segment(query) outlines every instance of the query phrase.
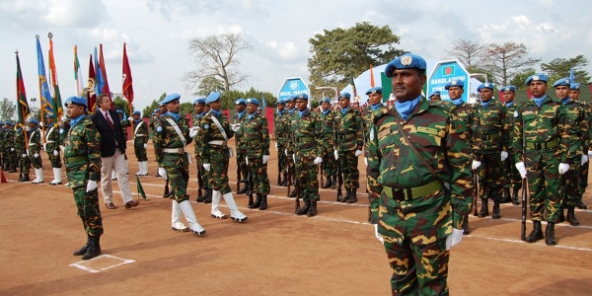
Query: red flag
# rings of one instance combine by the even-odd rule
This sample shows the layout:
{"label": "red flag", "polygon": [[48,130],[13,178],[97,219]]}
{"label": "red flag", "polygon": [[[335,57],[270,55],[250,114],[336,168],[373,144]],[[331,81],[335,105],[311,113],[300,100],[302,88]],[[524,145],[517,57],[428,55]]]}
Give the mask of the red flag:
{"label": "red flag", "polygon": [[500,89],[499,93],[500,101],[501,103],[505,103],[504,96],[503,97],[503,93]]}
{"label": "red flag", "polygon": [[372,88],[376,87],[375,86],[375,82],[374,79],[373,68],[371,64],[370,67],[370,83]]}
{"label": "red flag", "polygon": [[102,46],[100,43],[99,48],[100,51],[99,56],[99,60],[101,75],[103,79],[103,86],[101,90],[101,93],[103,93],[107,94],[110,100],[111,104],[111,109],[114,110],[114,105],[112,100],[111,93],[109,87],[106,71]]}
{"label": "red flag", "polygon": [[123,51],[123,55],[122,78],[123,84],[122,86],[122,90],[123,96],[128,100],[130,107],[132,103],[134,96],[132,82],[132,77],[131,70],[128,59],[126,49],[126,45],[124,42]]}
{"label": "red flag", "polygon": [[530,100],[532,98],[532,94],[528,86],[527,89],[527,100]]}
{"label": "red flag", "polygon": [[93,58],[91,53],[90,57],[89,66],[89,74],[87,90],[88,108],[89,113],[94,113],[94,112],[96,108],[96,100],[97,98],[95,90],[95,83],[96,75],[94,67]]}

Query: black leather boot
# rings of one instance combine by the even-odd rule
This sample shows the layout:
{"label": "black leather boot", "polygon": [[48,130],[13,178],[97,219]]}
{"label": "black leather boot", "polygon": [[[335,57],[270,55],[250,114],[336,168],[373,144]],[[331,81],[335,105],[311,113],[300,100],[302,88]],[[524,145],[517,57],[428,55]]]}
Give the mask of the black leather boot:
{"label": "black leather boot", "polygon": [[463,219],[463,235],[468,235],[470,232],[469,226],[469,222],[468,215],[465,215]]}
{"label": "black leather boot", "polygon": [[500,203],[508,203],[512,201],[510,193],[510,188],[504,188],[503,191],[503,195]]}
{"label": "black leather boot", "polygon": [[331,187],[332,189],[336,189],[337,187],[338,180],[336,175],[333,175],[332,177],[333,183],[332,181]]}
{"label": "black leather boot", "polygon": [[259,210],[263,210],[267,209],[267,195],[262,195],[261,198],[261,202],[259,208]]}
{"label": "black leather boot", "polygon": [[478,214],[478,217],[481,218],[489,216],[488,205],[488,200],[482,198],[481,201],[481,208]]}
{"label": "black leather boot", "polygon": [[587,209],[586,203],[585,205],[581,200],[577,206],[579,209]]}
{"label": "black leather boot", "polygon": [[90,236],[89,239],[90,239],[89,246],[87,249],[85,253],[81,258],[81,259],[86,260],[91,259],[101,254],[100,241],[100,236]]}
{"label": "black leather boot", "polygon": [[325,183],[325,184],[321,187],[325,189],[331,187],[332,185],[332,183],[331,176],[327,176],[326,179],[327,179]]}
{"label": "black leather boot", "polygon": [[515,188],[513,189],[512,204],[515,205],[520,205],[520,198],[518,194],[519,190],[520,189]]}
{"label": "black leather boot", "polygon": [[348,201],[351,196],[351,189],[349,188],[345,188],[347,193],[346,194],[343,198],[342,196],[341,202],[344,203]]}
{"label": "black leather boot", "polygon": [[532,243],[537,241],[543,239],[543,235],[541,227],[541,221],[533,221],[533,229],[532,231],[525,239],[526,242]]}
{"label": "black leather boot", "polygon": [[297,192],[295,188],[294,188],[292,192],[288,195],[288,197],[293,198],[297,196]]}
{"label": "black leather boot", "polygon": [[557,220],[557,223],[561,223],[565,221],[564,211],[563,207],[561,207],[559,213]]}
{"label": "black leather boot", "polygon": [[20,182],[27,182],[31,181],[28,174],[23,174],[23,176]]}
{"label": "black leather boot", "polygon": [[[247,193],[249,190],[248,182],[244,182],[244,184],[245,184],[243,188],[241,188],[238,192],[237,190],[237,194],[247,194]],[[241,181],[239,182],[243,183],[243,181]]]}
{"label": "black leather boot", "polygon": [[288,182],[287,172],[283,172],[282,174],[283,178],[280,184],[278,185],[281,186],[285,186],[283,187],[287,186]]}
{"label": "black leather boot", "polygon": [[203,202],[207,204],[207,203],[211,203],[212,201],[212,189],[205,189],[205,193]]}
{"label": "black leather boot", "polygon": [[547,225],[545,233],[545,243],[550,246],[556,245],[556,242],[554,234],[554,227],[555,223],[551,222],[547,222]]}
{"label": "black leather boot", "polygon": [[257,193],[257,195],[256,199],[254,203],[248,206],[251,209],[257,208],[259,207],[261,203],[262,195],[259,193]]}
{"label": "black leather boot", "polygon": [[357,192],[356,194],[357,188],[352,188],[350,191],[350,196],[348,200],[347,199],[347,203],[353,203],[357,202]]}
{"label": "black leather boot", "polygon": [[205,194],[202,194],[202,190],[200,189],[198,189],[198,196],[196,200],[196,202],[203,202],[205,197]]}
{"label": "black leather boot", "polygon": [[500,209],[500,203],[498,201],[494,201],[494,203],[492,215],[492,219],[499,219],[501,218]]}
{"label": "black leather boot", "polygon": [[311,205],[310,201],[306,201],[303,203],[305,203],[304,207],[303,207],[296,211],[297,216],[298,215],[302,215],[307,214],[309,210]]}
{"label": "black leather boot", "polygon": [[307,213],[307,215],[308,217],[312,217],[316,215],[317,213],[317,202],[316,200],[312,200],[310,204],[310,207]]}
{"label": "black leather boot", "polygon": [[573,207],[567,207],[567,216],[566,220],[568,221],[570,225],[575,226],[579,226],[580,224],[580,223],[575,216],[575,208]]}
{"label": "black leather boot", "polygon": [[85,254],[90,244],[91,237],[87,235],[87,240],[86,244],[82,246],[79,250],[74,251],[73,254],[75,256],[80,256]]}

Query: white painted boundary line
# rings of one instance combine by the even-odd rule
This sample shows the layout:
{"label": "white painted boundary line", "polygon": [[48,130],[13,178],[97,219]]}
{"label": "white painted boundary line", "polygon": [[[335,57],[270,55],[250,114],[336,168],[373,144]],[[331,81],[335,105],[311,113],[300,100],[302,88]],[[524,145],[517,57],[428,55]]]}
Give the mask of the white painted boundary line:
{"label": "white painted boundary line", "polygon": [[[113,268],[123,265],[132,263],[136,262],[135,260],[131,259],[125,259],[115,256],[107,254],[103,254],[101,255],[86,261],[80,261],[70,264],[70,266],[75,267],[82,270],[87,271],[91,273],[97,273]],[[105,267],[101,269],[93,269],[85,266],[80,263],[90,262],[101,258],[109,258],[114,259],[122,261],[121,262],[117,264]]]}

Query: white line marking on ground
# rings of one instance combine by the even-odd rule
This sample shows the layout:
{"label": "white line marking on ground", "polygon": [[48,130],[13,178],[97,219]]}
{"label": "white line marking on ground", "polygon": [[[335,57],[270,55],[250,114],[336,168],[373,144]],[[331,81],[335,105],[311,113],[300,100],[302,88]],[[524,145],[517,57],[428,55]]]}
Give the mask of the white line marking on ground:
{"label": "white line marking on ground", "polygon": [[[89,260],[85,260],[76,262],[69,265],[70,266],[75,267],[79,269],[93,273],[97,273],[113,268],[123,265],[132,263],[136,262],[135,260],[131,259],[126,259],[111,255],[107,254],[103,254]],[[120,260],[121,262],[117,264],[112,265],[99,269],[95,269],[88,267],[84,266],[83,262],[84,263],[86,263],[101,259],[102,258],[109,258],[111,259]]]}

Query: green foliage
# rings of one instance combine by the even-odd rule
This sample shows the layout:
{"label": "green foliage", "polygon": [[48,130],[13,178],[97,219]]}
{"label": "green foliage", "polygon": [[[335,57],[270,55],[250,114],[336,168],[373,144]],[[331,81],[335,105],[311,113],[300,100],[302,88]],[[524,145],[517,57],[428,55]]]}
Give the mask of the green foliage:
{"label": "green foliage", "polygon": [[192,103],[188,102],[184,102],[180,104],[180,109],[179,113],[182,117],[183,116],[187,114],[191,114],[193,111],[193,107]]}
{"label": "green foliage", "polygon": [[215,91],[219,92],[223,92],[224,90],[224,82],[218,79],[217,79],[213,76],[209,76],[202,79],[199,85],[198,90],[195,94],[196,95],[202,96],[206,96],[210,93]]}
{"label": "green foliage", "polygon": [[589,73],[583,69],[589,64],[588,59],[583,55],[579,55],[569,59],[559,58],[555,58],[550,63],[541,63],[541,69],[549,75],[549,82],[552,83],[557,80],[565,77],[569,77],[570,73],[570,69],[573,69],[576,77],[576,81],[585,84],[591,81],[591,77]]}
{"label": "green foliage", "polygon": [[243,92],[235,90],[231,90],[231,91],[224,92],[222,95],[221,102],[221,109],[224,110],[230,110],[234,109],[234,101],[237,99],[241,98],[245,98],[245,96]]}
{"label": "green foliage", "polygon": [[[113,99],[113,103],[115,107],[115,110],[123,110],[125,114],[125,117],[129,117],[131,113],[129,109],[129,106],[128,101],[119,96],[117,96]],[[132,103],[132,107],[133,109],[133,105]]]}
{"label": "green foliage", "polygon": [[142,113],[142,117],[145,118],[150,118],[152,115],[153,111],[157,109],[159,106],[159,102],[166,97],[166,93],[163,93],[158,100],[154,100],[151,104],[143,109]]}
{"label": "green foliage", "polygon": [[535,74],[536,73],[534,69],[528,69],[516,74],[510,81],[509,85],[514,85],[517,89],[518,90],[522,90],[527,88],[525,84],[526,79],[530,76]]}
{"label": "green foliage", "polygon": [[222,110],[234,110],[234,101],[240,98],[244,98],[245,99],[250,98],[254,98],[260,101],[260,106],[263,106],[261,101],[262,97],[265,98],[266,104],[268,107],[275,106],[275,102],[277,101],[277,97],[273,95],[273,94],[269,92],[265,92],[254,89],[252,86],[247,92],[243,92],[234,90],[229,91],[222,94],[221,105]]}

